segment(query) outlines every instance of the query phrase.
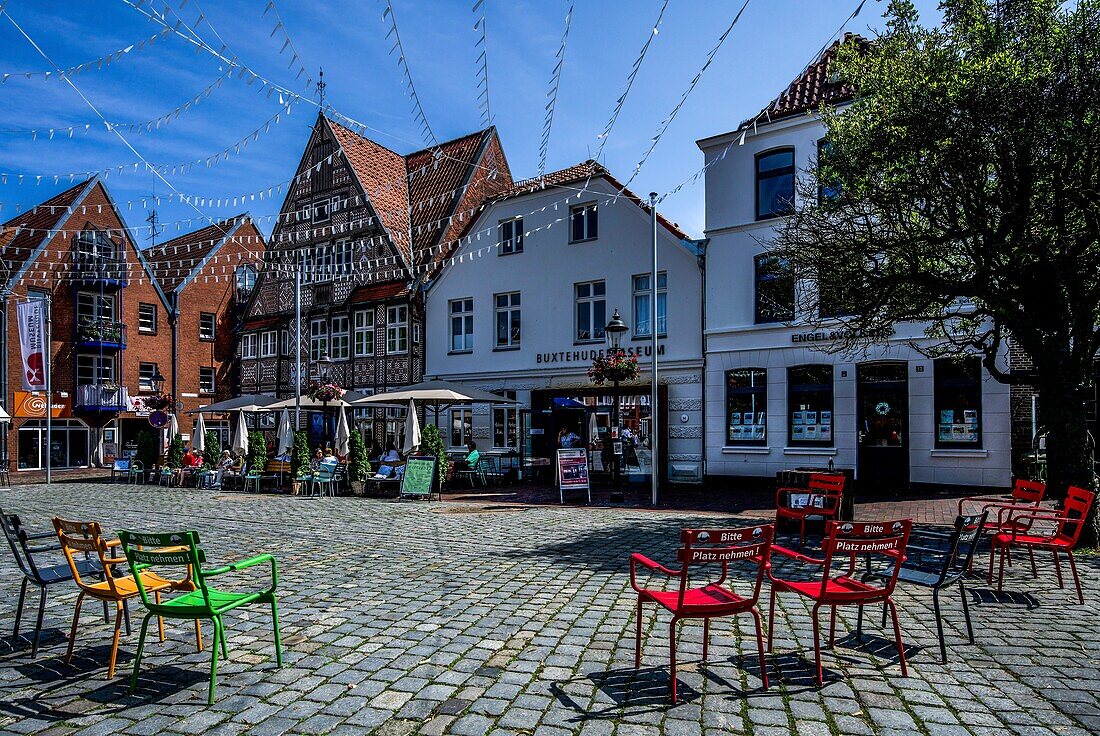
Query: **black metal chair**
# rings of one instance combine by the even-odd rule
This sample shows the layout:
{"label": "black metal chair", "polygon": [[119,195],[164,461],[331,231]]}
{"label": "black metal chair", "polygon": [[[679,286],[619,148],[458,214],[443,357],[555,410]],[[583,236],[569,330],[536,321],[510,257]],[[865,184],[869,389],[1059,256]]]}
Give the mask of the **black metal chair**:
{"label": "black metal chair", "polygon": [[[13,632],[13,640],[18,639],[22,613],[29,582],[37,585],[41,591],[31,656],[36,657],[44,617],[48,586],[73,580],[71,568],[60,556],[48,554],[62,550],[54,531],[31,534],[24,529],[18,515],[6,513],[0,508],[0,524],[23,577]],[[102,575],[102,568],[98,561],[89,559],[77,562],[79,571],[90,576]],[[39,564],[43,554],[52,557],[49,564]],[[41,540],[53,539],[53,544],[42,544]],[[107,616],[106,603],[103,612]]]}
{"label": "black metal chair", "polygon": [[[988,509],[979,514],[957,516],[952,532],[937,532],[929,530],[914,531],[910,543],[906,549],[907,560],[902,563],[898,576],[898,582],[931,588],[942,662],[947,663],[947,657],[939,599],[939,592],[944,588],[958,584],[970,643],[974,644],[974,636],[963,579],[968,571],[988,515]],[[876,578],[890,578],[893,573],[893,565],[879,571],[869,571],[863,577],[864,581]],[[857,636],[862,637],[862,606],[857,615]],[[884,627],[886,611],[884,607],[883,622]]]}

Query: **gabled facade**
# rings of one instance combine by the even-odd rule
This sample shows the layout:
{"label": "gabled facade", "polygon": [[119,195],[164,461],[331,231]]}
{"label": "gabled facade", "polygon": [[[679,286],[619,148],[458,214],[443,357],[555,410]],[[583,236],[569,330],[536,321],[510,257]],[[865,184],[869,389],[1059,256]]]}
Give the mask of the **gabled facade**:
{"label": "gabled facade", "polygon": [[[828,68],[838,46],[832,46],[761,113],[735,129],[697,142],[706,159],[706,364],[706,452],[708,476],[775,477],[776,472],[799,467],[852,469],[863,493],[883,493],[917,484],[1005,487],[1011,482],[1009,391],[983,369],[977,356],[959,361],[929,359],[918,349],[928,343],[922,323],[899,324],[894,337],[855,356],[825,351],[838,338],[825,313],[800,313],[814,298],[795,298],[795,290],[812,295],[814,283],[796,283],[767,247],[775,226],[788,213],[796,195],[795,180],[813,169],[826,132],[818,113],[823,105],[843,107],[854,95]],[[864,42],[848,36],[843,42]]]}
{"label": "gabled facade", "polygon": [[[554,457],[561,429],[575,433],[589,452],[594,474],[609,477],[614,387],[594,385],[587,374],[594,358],[607,350],[604,329],[616,308],[629,328],[620,345],[639,360],[640,375],[620,388],[624,478],[639,484],[647,484],[655,465],[662,480],[684,483],[702,480],[702,275],[698,246],[675,225],[659,216],[658,334],[659,372],[657,412],[650,405],[652,338],[649,309],[653,225],[648,208],[598,163],[590,161],[522,183],[488,201],[463,235],[462,244],[429,287],[427,298],[427,378],[456,381],[516,399],[516,407],[456,407],[438,415],[442,436],[455,451],[472,437],[483,454],[501,456],[506,464],[518,465],[520,457],[546,463]],[[659,458],[653,460],[652,432],[659,432]]]}
{"label": "gabled facade", "polygon": [[[348,389],[371,393],[419,381],[424,372],[423,283],[454,246],[453,242],[486,197],[511,186],[511,175],[494,127],[406,155],[398,154],[321,115],[316,121],[268,246],[268,266],[262,271],[241,329],[240,392],[292,397],[298,380],[304,388],[328,357],[331,380]],[[387,430],[384,413],[360,415],[380,442]],[[295,345],[295,271],[300,272],[301,338]],[[322,432],[319,413],[308,425],[317,440]],[[294,376],[299,353],[304,367],[301,378]]]}
{"label": "gabled facade", "polygon": [[[265,240],[248,214],[241,214],[145,249],[144,254],[165,297],[164,304],[140,303],[141,320],[131,328],[145,334],[158,334],[163,330],[170,336],[171,350],[169,354],[139,356],[139,372],[148,377],[158,370],[171,378],[166,387],[183,406],[180,421],[181,432],[189,433],[194,417],[186,412],[233,396],[238,382],[238,339],[245,308],[256,282],[266,248]],[[219,432],[223,447],[229,443],[229,421],[207,416],[207,430]],[[147,381],[142,390],[153,388]]]}
{"label": "gabled facade", "polygon": [[[137,417],[131,400],[140,390],[139,355],[168,355],[171,348],[168,333],[146,334],[138,330],[140,303],[163,304],[163,295],[101,180],[97,177],[75,186],[8,220],[0,229],[0,258],[4,265],[4,320],[0,321],[2,401],[12,420],[5,441],[10,470],[35,470],[45,467],[46,451],[45,413],[47,404],[52,405],[52,466],[59,469],[97,464],[123,452],[131,438],[122,436],[121,421]],[[20,352],[15,305],[28,298],[45,298],[48,294],[52,307],[52,337],[50,349],[53,397],[22,391]]]}

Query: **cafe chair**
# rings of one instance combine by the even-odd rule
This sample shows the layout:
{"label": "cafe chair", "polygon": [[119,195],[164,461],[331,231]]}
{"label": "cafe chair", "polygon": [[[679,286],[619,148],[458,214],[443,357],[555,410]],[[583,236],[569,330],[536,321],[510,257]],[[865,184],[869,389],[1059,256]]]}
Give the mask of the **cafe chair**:
{"label": "cafe chair", "polygon": [[[81,590],[76,601],[68,648],[64,660],[67,665],[72,659],[81,607],[86,597],[108,603],[114,603],[116,608],[113,639],[108,668],[108,679],[113,678],[126,602],[138,596],[139,589],[151,592],[158,597],[165,591],[190,590],[194,587],[189,575],[179,579],[166,579],[150,573],[143,573],[137,577],[117,575],[112,566],[126,564],[125,557],[113,557],[111,551],[119,546],[119,541],[105,539],[99,523],[92,521],[72,521],[54,517],[53,522],[60,546],[68,561],[73,579]],[[85,579],[76,556],[84,553],[94,554],[102,570],[103,578],[102,582],[90,582]],[[196,621],[196,635],[199,650],[203,649],[197,616]],[[164,627],[160,621],[160,639],[164,641]]]}
{"label": "cafe chair", "polygon": [[810,477],[808,488],[792,487],[779,487],[776,492],[776,527],[782,519],[798,520],[800,527],[800,551],[804,548],[807,518],[811,516],[820,517],[826,520],[838,518],[846,480],[844,475],[813,473]]}
{"label": "cafe chair", "polygon": [[[278,575],[276,559],[270,554],[263,554],[214,569],[203,569],[206,558],[197,532],[152,533],[120,531],[119,538],[143,604],[148,612],[143,619],[129,692],[135,692],[149,623],[154,616],[172,619],[207,619],[213,621],[214,631],[212,646],[208,705],[214,702],[219,646],[224,657],[228,660],[224,615],[238,608],[256,603],[271,606],[276,661],[278,666],[283,666],[276,597]],[[227,573],[241,571],[263,563],[270,564],[270,585],[261,589],[235,592],[213,587],[209,579]],[[184,568],[193,584],[190,590],[163,600],[155,587],[151,588],[146,581],[160,579],[149,571],[154,568]],[[184,591],[181,587],[172,592]]]}
{"label": "cafe chair", "polygon": [[[823,685],[823,674],[818,613],[822,605],[831,608],[829,647],[835,647],[836,607],[843,605],[864,605],[880,603],[888,607],[892,617],[896,644],[902,675],[908,677],[901,629],[892,595],[901,568],[906,559],[905,552],[912,524],[911,519],[877,522],[827,522],[823,547],[824,559],[813,558],[776,545],[772,545],[772,552],[820,568],[820,580],[790,579],[777,577],[769,566],[768,576],[772,584],[769,606],[768,651],[772,649],[776,596],[781,592],[792,592],[812,600],[812,617],[817,684]],[[888,559],[890,573],[876,584],[855,579],[857,556]]]}
{"label": "cafe chair", "polygon": [[1034,554],[1035,549],[1052,551],[1059,587],[1064,587],[1060,555],[1065,554],[1068,559],[1080,604],[1084,605],[1083,591],[1072,551],[1078,541],[1095,498],[1095,493],[1078,487],[1070,486],[1061,511],[1042,509],[1019,509],[1010,517],[1011,527],[992,536],[988,580],[992,584],[994,556],[999,553],[1000,563],[997,591],[1002,591],[1006,558],[1012,548],[1026,549],[1029,554],[1033,577],[1038,577]]}
{"label": "cafe chair", "polygon": [[[892,562],[882,569],[867,572],[861,579],[865,582],[872,579],[887,580],[894,576],[896,566],[897,580],[902,583],[926,587],[931,589],[942,663],[947,663],[947,655],[939,597],[940,591],[957,584],[962,604],[969,642],[974,644],[974,635],[964,582],[988,516],[988,509],[979,514],[958,516],[950,533],[922,529],[914,533],[905,551],[907,558],[899,567]],[[862,628],[863,606],[859,607],[857,618],[857,635],[862,642]],[[886,625],[886,608],[884,604],[882,626]]]}
{"label": "cafe chair", "polygon": [[313,472],[310,481],[310,496],[316,495],[323,498],[327,493],[335,498],[334,484],[337,464],[331,463],[320,463],[317,470]]}
{"label": "cafe chair", "polygon": [[[639,553],[630,556],[631,587],[638,593],[635,668],[641,667],[641,652],[643,608],[646,603],[656,604],[673,614],[669,625],[670,645],[670,691],[672,702],[677,703],[677,679],[676,626],[681,619],[703,619],[703,662],[708,658],[710,618],[751,613],[755,622],[762,683],[765,690],[769,687],[764,648],[761,617],[757,605],[765,572],[769,566],[769,556],[774,530],[772,524],[734,529],[685,529],[681,531],[682,546],[677,553],[680,569],[668,568]],[[721,565],[721,577],[701,586],[691,587],[689,576],[691,569],[710,564]],[[678,584],[672,590],[642,587],[637,578],[638,568],[668,577]],[[747,568],[752,587],[749,593],[740,593],[733,588],[730,566]]]}
{"label": "cafe chair", "polygon": [[[53,532],[29,533],[24,528],[18,515],[6,513],[0,508],[0,525],[20,571],[23,576],[12,637],[17,640],[28,587],[31,583],[40,589],[40,599],[31,651],[32,658],[36,656],[42,629],[48,590],[50,586],[73,580],[73,575],[68,562],[54,562],[58,557],[55,553],[61,550]],[[82,575],[94,576],[103,573],[99,562],[89,559],[76,560],[77,567]],[[104,608],[105,620],[107,616],[106,603]]]}
{"label": "cafe chair", "polygon": [[144,484],[146,476],[144,467],[141,462],[135,459],[130,462],[129,471],[126,480],[128,484],[136,484],[140,483]]}

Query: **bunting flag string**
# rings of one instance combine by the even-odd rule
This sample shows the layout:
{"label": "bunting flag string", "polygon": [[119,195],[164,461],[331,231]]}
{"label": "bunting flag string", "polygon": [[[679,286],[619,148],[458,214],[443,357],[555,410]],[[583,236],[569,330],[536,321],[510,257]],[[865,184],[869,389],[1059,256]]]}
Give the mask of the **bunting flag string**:
{"label": "bunting flag string", "polygon": [[624,185],[624,190],[635,179],[664,134],[667,130],[688,98],[712,63],[715,57],[738,22],[751,0],[745,0],[729,25],[723,32],[715,45],[708,53],[702,67],[689,84],[672,110],[661,122],[656,133],[651,140],[650,145],[642,156]]}
{"label": "bunting flag string", "polygon": [[427,119],[417,93],[407,61],[407,57],[401,39],[391,0],[386,0],[386,6],[381,17],[382,23],[389,21],[389,30],[385,37],[388,42],[392,36],[394,41],[389,51],[390,57],[397,53],[397,64],[403,73],[405,88],[404,93],[410,98],[414,120],[420,124],[422,134],[425,140],[430,147],[438,148],[438,141]]}
{"label": "bunting flag string", "polygon": [[491,126],[493,119],[490,110],[489,86],[487,52],[487,24],[484,9],[486,0],[476,0],[471,11],[476,17],[480,9],[481,13],[473,27],[474,32],[481,32],[475,44],[475,51],[480,50],[475,62],[478,66],[478,88],[477,105],[482,114],[483,127],[487,128]]}
{"label": "bunting flag string", "polygon": [[155,41],[170,34],[172,29],[166,28],[148,37],[105,55],[89,61],[61,70],[49,70],[0,73],[0,84],[8,82],[9,78],[24,78],[29,80],[39,78],[44,81],[78,75],[83,71],[92,70],[100,70],[121,60],[133,52],[142,50],[153,45]]}
{"label": "bunting flag string", "polygon": [[556,63],[553,69],[550,81],[550,88],[547,93],[549,101],[545,106],[545,114],[543,131],[539,154],[539,177],[541,178],[545,173],[547,155],[558,92],[568,39],[570,31],[574,5],[571,1],[565,17],[565,28],[559,48],[555,55]]}
{"label": "bunting flag string", "polygon": [[302,63],[298,52],[292,41],[274,0],[268,0],[263,13],[261,17],[266,17],[268,13],[272,12],[276,23],[268,38],[273,38],[277,32],[281,31],[283,40],[279,53],[281,57],[288,49],[291,53],[291,58],[287,69],[292,69],[296,64],[298,68],[294,79],[298,82],[304,74],[306,78],[303,87],[312,92],[313,80]]}

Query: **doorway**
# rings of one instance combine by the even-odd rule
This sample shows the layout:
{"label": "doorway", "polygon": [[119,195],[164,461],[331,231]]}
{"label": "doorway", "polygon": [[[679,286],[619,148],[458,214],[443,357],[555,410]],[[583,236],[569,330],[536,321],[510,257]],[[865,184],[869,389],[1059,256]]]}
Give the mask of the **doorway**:
{"label": "doorway", "polygon": [[889,493],[907,490],[909,481],[908,418],[908,370],[906,362],[879,362],[857,365],[857,433],[858,453],[857,457],[858,477],[862,488],[873,493]]}

